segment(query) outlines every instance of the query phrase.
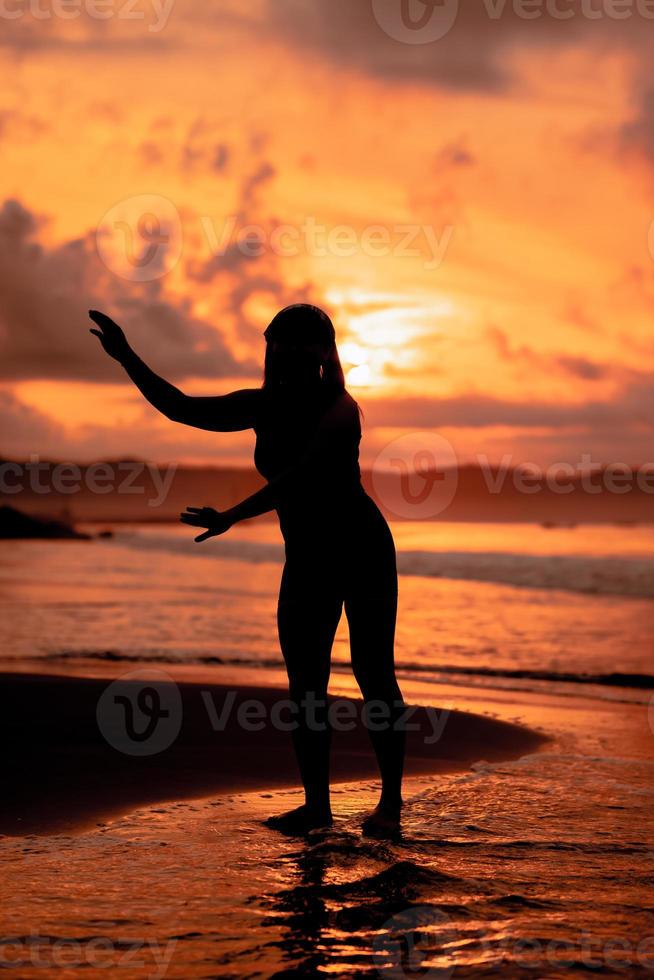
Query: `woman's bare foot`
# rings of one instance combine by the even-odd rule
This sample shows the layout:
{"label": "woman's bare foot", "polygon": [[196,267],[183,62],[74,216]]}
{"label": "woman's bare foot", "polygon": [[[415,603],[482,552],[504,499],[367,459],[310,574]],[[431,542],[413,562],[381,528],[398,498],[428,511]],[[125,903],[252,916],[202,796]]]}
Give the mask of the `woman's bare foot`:
{"label": "woman's bare foot", "polygon": [[402,802],[391,804],[380,802],[375,809],[369,816],[365,818],[362,824],[362,829],[364,836],[381,837],[381,838],[388,837],[398,834],[400,830]]}
{"label": "woman's bare foot", "polygon": [[333,823],[333,817],[330,808],[310,808],[305,804],[285,813],[270,817],[264,821],[265,825],[288,835],[302,835],[313,829],[329,826]]}

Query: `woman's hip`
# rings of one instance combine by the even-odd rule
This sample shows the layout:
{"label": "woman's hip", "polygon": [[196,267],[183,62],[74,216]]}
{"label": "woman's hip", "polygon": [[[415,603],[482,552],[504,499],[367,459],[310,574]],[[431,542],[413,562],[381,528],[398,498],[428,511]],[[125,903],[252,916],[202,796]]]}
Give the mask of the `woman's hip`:
{"label": "woman's hip", "polygon": [[379,511],[377,519],[373,514],[367,517],[366,522],[337,530],[324,528],[322,534],[309,534],[286,541],[286,557],[280,594],[286,598],[308,596],[340,597],[344,600],[351,596],[376,598],[397,596],[397,576],[395,548],[391,532]]}

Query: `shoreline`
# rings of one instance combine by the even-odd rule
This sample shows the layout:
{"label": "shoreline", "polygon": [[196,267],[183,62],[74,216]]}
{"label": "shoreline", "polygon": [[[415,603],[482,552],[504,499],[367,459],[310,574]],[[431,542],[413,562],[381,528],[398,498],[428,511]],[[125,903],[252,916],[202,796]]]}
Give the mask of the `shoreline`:
{"label": "shoreline", "polygon": [[[0,833],[11,837],[81,833],[134,810],[159,803],[300,786],[288,728],[287,691],[281,686],[266,686],[235,680],[220,683],[214,676],[189,681],[144,666],[102,697],[117,672],[104,677],[3,671],[0,675],[6,703],[1,724],[5,744],[11,747],[11,760],[5,761],[6,800],[0,820]],[[549,740],[531,727],[463,710],[420,706],[408,717],[406,777],[467,771],[475,762],[512,760],[538,750]],[[361,717],[362,700],[349,697],[338,692],[341,707],[334,716],[331,777],[333,784],[377,779],[377,767]],[[147,677],[154,679],[142,707],[146,711],[132,727],[142,732],[152,716],[154,742],[149,745],[125,739],[126,698],[135,705]],[[163,718],[160,730],[154,723]]]}

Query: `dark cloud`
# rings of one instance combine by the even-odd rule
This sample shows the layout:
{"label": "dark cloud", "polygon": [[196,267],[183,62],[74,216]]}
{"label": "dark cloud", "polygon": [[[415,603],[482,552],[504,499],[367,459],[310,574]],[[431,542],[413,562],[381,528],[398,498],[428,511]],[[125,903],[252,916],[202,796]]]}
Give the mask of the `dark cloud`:
{"label": "dark cloud", "polygon": [[[13,19],[1,18],[4,27],[0,34],[0,48],[21,59],[52,53],[82,53],[90,52],[97,55],[118,53],[159,55],[168,56],[177,45],[172,36],[161,27],[152,7],[142,6],[143,17],[139,19],[122,18],[115,13],[107,19],[91,17],[83,13],[72,22],[76,26],[71,30],[70,21],[55,14],[50,6],[50,16],[46,2],[39,8],[45,16],[34,16],[30,10],[31,4],[24,3],[20,17]],[[121,4],[117,3],[113,9],[117,12]],[[85,5],[80,4],[82,12]]]}
{"label": "dark cloud", "polygon": [[631,375],[629,370],[620,365],[612,365],[581,356],[560,354],[540,353],[525,345],[513,346],[505,333],[500,328],[492,327],[486,331],[486,335],[494,347],[497,354],[502,360],[526,369],[537,370],[547,374],[568,375],[579,380],[596,381],[614,378],[623,380]]}
{"label": "dark cloud", "polygon": [[38,139],[49,129],[49,125],[42,119],[35,115],[26,113],[18,108],[0,110],[0,140],[13,143]]}
{"label": "dark cloud", "polygon": [[316,51],[340,67],[356,70],[394,82],[418,82],[459,89],[497,90],[506,87],[515,77],[510,59],[519,49],[567,47],[583,42],[614,49],[636,44],[643,33],[643,20],[635,14],[624,21],[609,16],[589,17],[582,12],[589,6],[580,0],[548,5],[564,11],[565,17],[553,16],[545,2],[525,17],[520,4],[499,0],[443,0],[409,0],[408,5],[415,24],[435,16],[447,23],[448,11],[456,12],[453,24],[443,37],[426,44],[406,43],[386,31],[382,24],[400,24],[401,0],[331,0],[327,3],[298,0],[268,0],[268,21],[279,37],[298,47]]}
{"label": "dark cloud", "polygon": [[227,144],[219,143],[213,147],[213,154],[212,167],[217,172],[223,172],[226,168],[230,159],[230,150]]}
{"label": "dark cloud", "polygon": [[[197,258],[189,261],[186,270],[189,279],[205,287],[214,286],[221,289],[221,296],[226,315],[233,321],[235,330],[241,338],[249,342],[262,340],[263,327],[261,323],[252,319],[248,309],[249,302],[253,297],[263,298],[271,309],[271,314],[291,303],[304,302],[322,303],[312,283],[287,284],[287,276],[281,272],[281,257],[275,253],[270,244],[274,230],[280,226],[280,219],[271,215],[262,194],[276,176],[276,169],[269,160],[262,158],[254,161],[252,169],[244,174],[232,214],[215,222],[209,220],[205,230],[210,258]],[[266,146],[266,137],[259,134],[250,138],[252,153],[260,153]]]}
{"label": "dark cloud", "polygon": [[3,421],[2,454],[10,454],[15,451],[23,455],[27,448],[36,451],[44,444],[60,443],[64,437],[64,428],[36,409],[24,403],[8,390],[0,388],[0,415]]}
{"label": "dark cloud", "polygon": [[582,357],[578,357],[562,355],[557,355],[554,361],[562,369],[571,375],[580,379],[589,381],[602,380],[610,376],[612,372],[611,366],[593,361]]}
{"label": "dark cloud", "polygon": [[621,388],[613,399],[589,400],[578,403],[554,403],[530,401],[511,401],[476,393],[440,398],[397,398],[390,402],[380,400],[362,401],[368,426],[408,429],[459,427],[480,429],[496,426],[549,429],[574,428],[583,430],[642,431],[654,436],[654,374],[644,374]]}
{"label": "dark cloud", "polygon": [[[0,45],[18,52],[33,54],[49,50],[142,51],[168,58],[172,50],[196,46],[198,33],[211,38],[212,45],[221,48],[272,37],[294,49],[316,53],[340,68],[357,71],[394,82],[416,82],[461,89],[480,89],[490,91],[502,88],[515,78],[510,59],[518,49],[572,46],[588,40],[612,49],[638,45],[652,22],[639,16],[634,8],[624,20],[603,12],[598,17],[583,14],[590,7],[602,11],[601,0],[548,0],[524,10],[518,0],[284,0],[262,0],[257,6],[226,2],[212,6],[195,0],[160,11],[148,0],[138,0],[130,17],[120,17],[122,5],[117,1],[107,19],[82,15],[73,22],[54,16],[33,17],[29,12],[8,23],[11,29],[0,34]],[[408,9],[414,23],[430,22],[434,16],[453,26],[443,36],[426,44],[404,43],[387,25],[399,23],[402,6]],[[417,34],[409,28],[408,37]]]}
{"label": "dark cloud", "polygon": [[145,140],[138,146],[138,152],[141,160],[144,165],[150,167],[160,165],[164,163],[164,152],[162,146],[158,144],[153,140]]}
{"label": "dark cloud", "polygon": [[253,376],[259,366],[235,360],[221,331],[194,316],[189,299],[169,296],[161,280],[144,283],[129,282],[110,272],[98,257],[94,233],[48,248],[38,241],[42,222],[18,201],[9,200],[0,208],[0,289],[3,299],[0,315],[0,379],[61,379],[116,382],[121,375],[88,332],[87,309],[100,307],[123,324],[134,346],[151,360],[154,368],[171,378]]}
{"label": "dark cloud", "polygon": [[[649,164],[654,164],[654,87],[649,80],[642,79],[640,84],[635,85],[633,113],[630,119],[625,122],[619,132],[620,147],[628,153],[633,153],[645,159]],[[654,24],[651,29],[654,31]]]}
{"label": "dark cloud", "polygon": [[169,172],[176,169],[183,178],[195,177],[201,173],[222,175],[226,173],[232,156],[232,148],[221,140],[219,127],[199,117],[184,128],[183,132],[176,132],[173,121],[159,118],[150,124],[147,136],[136,148],[140,161],[147,167],[164,167]]}
{"label": "dark cloud", "polygon": [[443,168],[448,169],[454,168],[454,169],[473,166],[477,161],[474,155],[469,151],[465,140],[462,138],[457,141],[444,145],[435,156],[436,172],[440,173]]}

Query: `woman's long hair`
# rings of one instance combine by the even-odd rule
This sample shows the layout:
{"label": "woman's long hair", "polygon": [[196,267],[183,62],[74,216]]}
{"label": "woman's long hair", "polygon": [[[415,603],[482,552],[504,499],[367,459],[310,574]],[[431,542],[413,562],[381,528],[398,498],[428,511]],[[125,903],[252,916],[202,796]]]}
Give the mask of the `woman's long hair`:
{"label": "woman's long hair", "polygon": [[325,395],[334,397],[345,391],[345,379],[336,345],[334,327],[330,318],[324,311],[310,304],[294,304],[283,309],[276,314],[264,332],[264,336],[268,342],[265,357],[263,388],[272,393],[277,389],[280,381],[276,367],[275,356],[271,349],[271,341],[283,342],[295,342],[301,344],[320,344],[330,351],[321,365],[321,385]]}

